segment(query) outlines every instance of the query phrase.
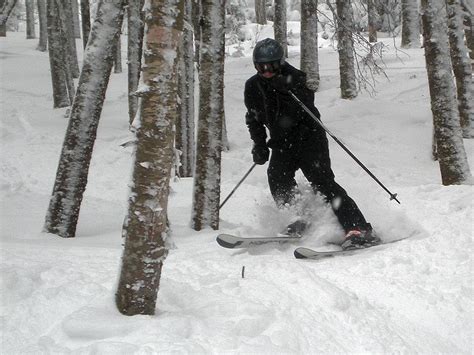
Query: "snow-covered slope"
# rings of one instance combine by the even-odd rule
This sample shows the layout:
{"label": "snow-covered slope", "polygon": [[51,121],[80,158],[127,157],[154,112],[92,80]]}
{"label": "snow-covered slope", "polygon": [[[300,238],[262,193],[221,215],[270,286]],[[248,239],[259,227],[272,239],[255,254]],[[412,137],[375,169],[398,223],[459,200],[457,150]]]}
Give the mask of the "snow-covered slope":
{"label": "snow-covered slope", "polygon": [[[441,187],[438,165],[430,159],[432,124],[422,49],[396,52],[390,39],[385,59],[387,79],[380,77],[375,97],[363,93],[354,101],[339,100],[337,54],[331,47],[320,49],[321,84],[315,100],[326,124],[391,190],[398,193],[401,205],[394,203],[340,148],[331,142],[331,155],[337,179],[348,191],[385,241],[408,235],[412,238],[352,256],[315,262],[295,260],[292,251],[297,246],[325,247],[326,242],[341,239],[341,232],[331,211],[319,200],[307,201],[314,210],[314,224],[306,237],[294,245],[262,246],[247,250],[225,250],[215,243],[216,231],[195,232],[189,228],[192,179],[173,181],[169,208],[175,247],[164,264],[156,316],[122,317],[113,305],[122,247],[121,226],[125,213],[131,166],[131,149],[119,146],[132,138],[127,124],[126,74],[113,74],[102,116],[76,238],[68,240],[41,233],[67,121],[64,110],[53,110],[47,54],[35,51],[36,42],[24,40],[24,33],[8,33],[8,37],[0,40],[1,102],[1,261],[1,354],[42,353],[46,354],[257,353],[457,353],[472,353],[473,336],[472,269],[473,195],[472,186]],[[276,211],[268,191],[265,168],[258,166],[221,211],[221,231],[244,235],[273,235],[291,219],[293,213]],[[226,64],[226,117],[231,150],[223,154],[222,196],[227,195],[251,165],[251,143],[244,123],[243,84],[254,71],[250,57],[229,58]],[[299,67],[298,46],[290,47],[290,62]],[[474,167],[473,141],[465,141],[471,163]]]}

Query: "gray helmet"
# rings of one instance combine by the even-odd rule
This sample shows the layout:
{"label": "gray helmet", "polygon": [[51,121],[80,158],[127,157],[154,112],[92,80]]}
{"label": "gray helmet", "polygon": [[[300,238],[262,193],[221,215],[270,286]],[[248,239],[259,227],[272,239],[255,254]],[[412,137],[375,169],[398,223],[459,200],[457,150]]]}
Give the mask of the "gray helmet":
{"label": "gray helmet", "polygon": [[279,61],[283,65],[285,61],[284,56],[284,51],[281,45],[275,40],[270,38],[266,38],[266,39],[259,41],[256,45],[253,51],[253,63],[263,63],[274,62]]}

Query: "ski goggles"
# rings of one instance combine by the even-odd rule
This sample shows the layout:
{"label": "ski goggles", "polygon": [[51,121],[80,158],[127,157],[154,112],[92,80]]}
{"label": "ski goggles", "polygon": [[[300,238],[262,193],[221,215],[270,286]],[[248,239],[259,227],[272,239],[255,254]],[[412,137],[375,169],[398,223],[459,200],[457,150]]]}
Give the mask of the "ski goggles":
{"label": "ski goggles", "polygon": [[258,72],[262,74],[266,72],[275,73],[279,71],[281,67],[280,61],[273,61],[275,62],[259,63],[255,63],[255,67]]}

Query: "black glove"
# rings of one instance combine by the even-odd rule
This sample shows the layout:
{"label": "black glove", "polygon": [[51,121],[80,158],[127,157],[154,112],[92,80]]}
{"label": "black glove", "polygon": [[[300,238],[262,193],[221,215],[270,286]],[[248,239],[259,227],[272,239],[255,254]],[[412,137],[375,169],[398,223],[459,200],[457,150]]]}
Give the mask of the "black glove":
{"label": "black glove", "polygon": [[255,164],[261,165],[265,164],[268,161],[269,157],[269,148],[265,145],[255,145],[252,150],[253,160]]}
{"label": "black glove", "polygon": [[283,94],[288,94],[290,90],[291,90],[293,85],[292,78],[291,76],[285,76],[281,74],[280,74],[273,77],[270,82],[273,87],[278,91]]}

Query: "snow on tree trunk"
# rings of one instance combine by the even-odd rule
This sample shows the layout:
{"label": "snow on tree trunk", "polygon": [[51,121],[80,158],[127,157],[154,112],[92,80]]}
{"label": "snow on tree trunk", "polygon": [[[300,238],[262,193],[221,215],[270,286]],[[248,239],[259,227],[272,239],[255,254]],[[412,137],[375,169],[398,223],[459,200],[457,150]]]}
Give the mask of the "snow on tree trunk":
{"label": "snow on tree trunk", "polygon": [[275,40],[281,44],[284,50],[285,57],[289,56],[288,55],[287,24],[287,17],[286,13],[287,9],[286,4],[286,0],[275,0],[274,13],[275,14],[274,19],[274,36]]}
{"label": "snow on tree trunk", "polygon": [[177,118],[177,51],[183,25],[183,0],[147,0],[145,4],[145,42],[143,74],[143,89],[141,93],[141,101],[136,133],[137,141],[133,174],[133,181],[129,201],[129,210],[125,220],[123,232],[125,239],[125,247],[122,259],[122,266],[116,296],[116,304],[119,311],[124,315],[154,314],[162,267],[167,251],[166,241],[167,233],[167,211],[170,175],[174,156],[173,148],[174,134],[174,125]]}
{"label": "snow on tree trunk", "polygon": [[201,45],[199,81],[199,113],[197,139],[196,165],[194,177],[194,185],[192,219],[192,226],[196,231],[209,226],[214,229],[218,229],[219,223],[220,179],[221,168],[222,132],[224,113],[223,95],[224,91],[224,46],[225,42],[224,33],[225,9],[225,0],[202,0]]}
{"label": "snow on tree trunk", "polygon": [[307,74],[307,80],[306,84],[308,88],[314,91],[318,90],[320,79],[319,72],[318,49],[318,27],[317,8],[318,0],[301,0],[301,42],[300,46],[301,54],[301,62],[300,64],[301,70]]}
{"label": "snow on tree trunk", "polygon": [[[179,176],[184,177],[189,177],[193,175],[194,163],[194,132],[195,128],[194,121],[194,56],[193,29],[190,25],[183,28],[183,37],[180,43],[179,56],[178,85],[178,89],[180,100],[178,104],[178,119],[176,123],[176,149],[181,151],[179,172]],[[192,0],[185,0],[185,23],[191,24],[192,8]]]}
{"label": "snow on tree trunk", "polygon": [[96,17],[91,33],[88,45],[84,54],[84,61],[77,91],[71,110],[69,121],[57,171],[56,178],[45,222],[44,231],[66,238],[74,237],[82,199],[86,186],[89,167],[101,112],[113,62],[113,44],[120,32],[123,15],[123,6],[126,0],[118,1],[101,0],[98,5]]}
{"label": "snow on tree trunk", "polygon": [[472,77],[472,66],[464,40],[463,15],[460,0],[447,0],[448,20],[450,48],[451,58],[456,81],[458,106],[462,130],[464,138],[474,138],[474,87]]}
{"label": "snow on tree trunk", "polygon": [[438,157],[443,185],[448,185],[468,183],[472,179],[463,143],[462,134],[457,106],[454,94],[454,87],[449,50],[447,20],[444,0],[422,0],[422,14],[425,54],[431,101]]}
{"label": "snow on tree trunk", "polygon": [[372,43],[377,42],[377,20],[378,18],[375,4],[375,0],[367,0],[367,6],[368,26],[369,42]]}
{"label": "snow on tree trunk", "polygon": [[267,24],[266,15],[266,1],[264,0],[255,0],[255,7],[256,23],[261,25],[265,25]]}
{"label": "snow on tree trunk", "polygon": [[420,48],[420,32],[418,2],[411,0],[402,0],[402,31],[401,46],[404,48]]}
{"label": "snow on tree trunk", "polygon": [[357,95],[357,87],[355,70],[354,65],[354,45],[352,35],[353,27],[353,13],[351,1],[343,0],[336,0],[338,22],[337,23],[338,52],[339,56],[340,84],[341,92],[341,97],[344,99],[354,99]]}
{"label": "snow on tree trunk", "polygon": [[81,31],[79,17],[79,11],[78,0],[70,0],[71,2],[72,16],[74,33],[74,37],[80,39],[81,37]]}
{"label": "snow on tree trunk", "polygon": [[81,0],[80,4],[81,6],[81,17],[82,31],[83,47],[86,48],[90,32],[90,11],[89,0]]}
{"label": "snow on tree trunk", "polygon": [[26,38],[29,39],[35,39],[36,37],[35,30],[35,26],[34,5],[34,0],[25,0],[26,14]]}
{"label": "snow on tree trunk", "polygon": [[53,108],[60,108],[70,106],[70,100],[68,94],[67,77],[66,72],[69,67],[66,62],[64,43],[64,35],[60,20],[59,11],[56,0],[47,0],[47,20],[48,42],[48,47],[53,95]]}
{"label": "snow on tree trunk", "polygon": [[143,36],[144,26],[142,9],[144,4],[144,0],[129,2],[127,9],[127,13],[128,21],[127,25],[128,33],[127,54],[128,62],[128,95],[129,119],[130,125],[133,121],[138,109],[138,97],[134,95],[137,90],[140,76],[142,52]]}
{"label": "snow on tree trunk", "polygon": [[47,50],[47,35],[48,37],[47,28],[47,19],[46,4],[46,0],[37,0],[38,15],[39,21],[39,40],[38,44],[37,49],[38,50],[43,52]]}

